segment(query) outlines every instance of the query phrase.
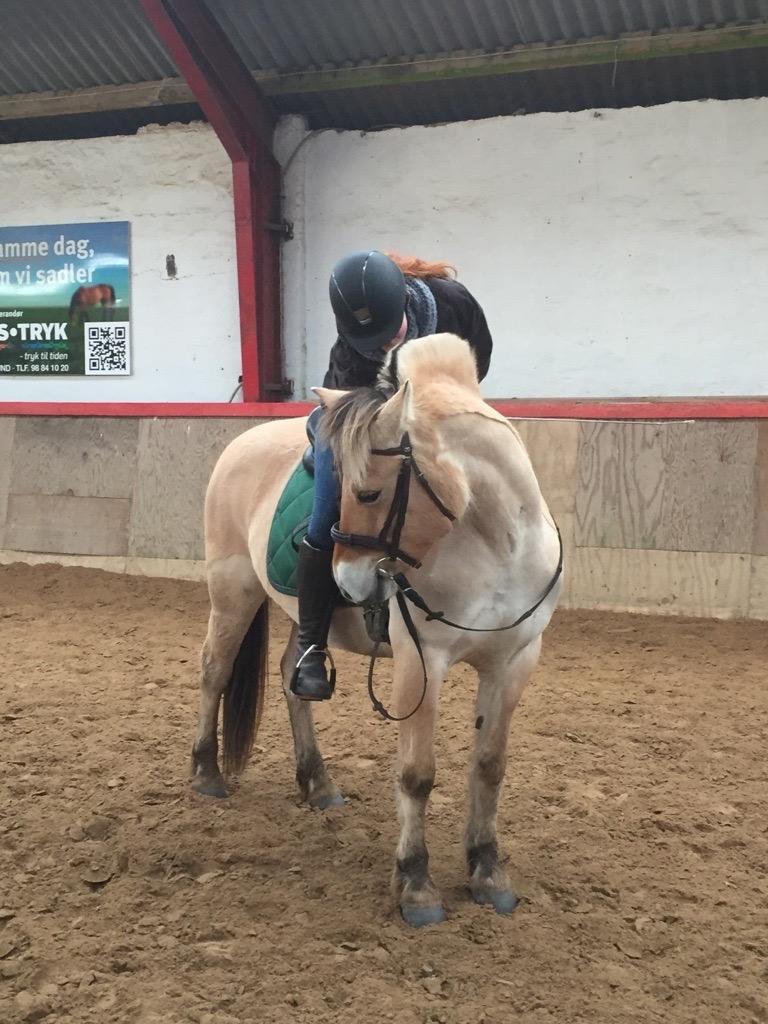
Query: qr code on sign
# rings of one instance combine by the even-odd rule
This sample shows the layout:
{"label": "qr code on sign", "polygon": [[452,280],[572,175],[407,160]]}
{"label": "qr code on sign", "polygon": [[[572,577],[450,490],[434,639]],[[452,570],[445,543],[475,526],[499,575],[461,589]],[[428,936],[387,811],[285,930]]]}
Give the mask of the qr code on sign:
{"label": "qr code on sign", "polygon": [[85,323],[85,375],[130,375],[129,322],[101,322]]}

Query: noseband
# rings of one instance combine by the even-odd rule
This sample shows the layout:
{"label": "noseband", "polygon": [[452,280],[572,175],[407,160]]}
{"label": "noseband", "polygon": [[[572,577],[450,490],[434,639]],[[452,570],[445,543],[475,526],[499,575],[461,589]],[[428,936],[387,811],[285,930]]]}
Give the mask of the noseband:
{"label": "noseband", "polygon": [[378,536],[347,533],[340,531],[338,522],[331,530],[331,536],[334,542],[349,547],[356,547],[383,552],[389,561],[399,561],[413,568],[420,568],[422,563],[399,547],[406,518],[410,493],[411,476],[413,475],[440,513],[451,522],[455,522],[456,517],[440,499],[415,461],[408,432],[403,434],[399,447],[383,449],[372,449],[370,454],[384,456],[398,456],[402,459],[393,497],[386,519]]}

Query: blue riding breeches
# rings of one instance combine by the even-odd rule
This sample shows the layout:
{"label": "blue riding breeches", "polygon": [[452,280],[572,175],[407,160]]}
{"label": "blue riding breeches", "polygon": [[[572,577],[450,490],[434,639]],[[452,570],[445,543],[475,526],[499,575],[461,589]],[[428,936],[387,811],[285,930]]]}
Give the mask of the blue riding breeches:
{"label": "blue riding breeches", "polygon": [[312,511],[306,537],[309,543],[317,549],[330,550],[334,547],[330,534],[331,528],[339,520],[340,498],[340,487],[331,449],[318,437],[315,442],[314,457],[314,495]]}

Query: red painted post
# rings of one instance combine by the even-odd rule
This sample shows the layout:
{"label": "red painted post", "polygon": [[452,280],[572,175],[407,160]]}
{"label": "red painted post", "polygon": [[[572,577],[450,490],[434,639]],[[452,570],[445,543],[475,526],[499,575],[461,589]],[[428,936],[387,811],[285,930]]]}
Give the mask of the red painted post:
{"label": "red painted post", "polygon": [[270,227],[280,220],[280,169],[271,152],[273,117],[250,74],[224,32],[202,0],[141,0],[145,13],[192,90],[198,102],[232,160],[244,402],[268,400],[283,380],[280,338],[280,317],[279,238]]}
{"label": "red painted post", "polygon": [[242,395],[244,403],[266,399],[261,372],[260,344],[263,338],[260,328],[259,315],[259,276],[258,249],[254,226],[260,215],[258,204],[254,206],[253,172],[248,158],[232,161],[239,304],[240,313],[242,374]]}

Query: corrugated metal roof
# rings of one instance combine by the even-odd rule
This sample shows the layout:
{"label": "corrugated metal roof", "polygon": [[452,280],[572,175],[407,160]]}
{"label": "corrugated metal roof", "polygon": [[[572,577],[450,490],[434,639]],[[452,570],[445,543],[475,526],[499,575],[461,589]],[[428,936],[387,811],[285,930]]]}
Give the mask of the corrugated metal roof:
{"label": "corrugated metal roof", "polygon": [[[605,36],[768,22],[768,0],[206,0],[247,65],[254,71],[295,72],[463,53],[496,53],[527,45],[549,45]],[[511,113],[657,103],[675,99],[722,98],[768,95],[768,52],[756,50],[621,63],[614,79],[614,67],[599,66],[342,90],[272,97],[277,111],[305,113],[313,126],[369,129],[388,124],[430,123]],[[0,0],[0,94],[30,93],[152,81],[179,74],[135,0]],[[42,118],[3,124],[0,139],[59,137],[66,129],[62,120]],[[159,107],[102,115],[102,132],[131,130],[130,126],[167,120],[167,111]],[[96,134],[97,117],[68,118],[73,134]],[[184,114],[187,119],[200,112],[191,104]]]}
{"label": "corrugated metal roof", "polygon": [[530,44],[548,44],[629,33],[746,23],[768,19],[768,0],[289,0],[207,0],[246,64],[252,69],[297,70],[313,66],[343,66],[368,61],[470,51],[492,52]]}
{"label": "corrugated metal roof", "polygon": [[[311,94],[275,98],[279,113],[299,113],[306,116],[310,127],[373,131],[381,128],[540,112],[653,105],[677,100],[734,99],[768,95],[768,50],[655,60],[622,65],[614,82],[612,69],[598,66],[473,79],[470,87],[451,81]],[[38,118],[0,123],[0,143],[63,138],[86,138],[109,134],[130,134],[146,124],[198,120],[204,118],[198,106],[191,104],[96,114]]]}
{"label": "corrugated metal roof", "polygon": [[[295,71],[312,67],[339,67],[371,61],[470,51],[494,52],[528,44],[552,43],[633,32],[747,23],[768,19],[768,0],[207,0],[249,69]],[[153,32],[137,0],[2,0],[0,7],[0,93],[8,94],[81,88],[104,84],[124,84],[178,75],[178,71]]]}
{"label": "corrugated metal roof", "polygon": [[142,82],[178,75],[178,71],[149,25],[137,0],[33,0],[2,0],[0,7],[0,93],[7,95],[52,90],[68,90],[100,85]]}

